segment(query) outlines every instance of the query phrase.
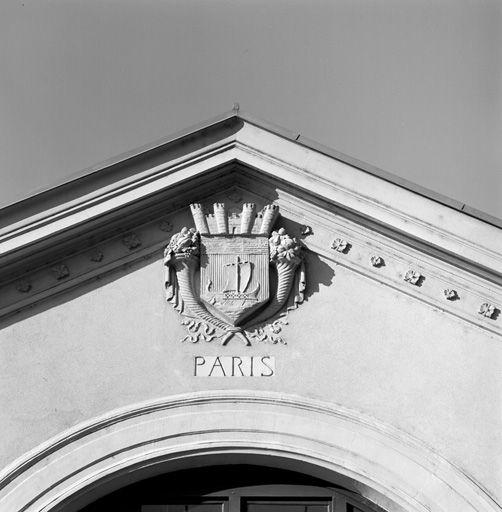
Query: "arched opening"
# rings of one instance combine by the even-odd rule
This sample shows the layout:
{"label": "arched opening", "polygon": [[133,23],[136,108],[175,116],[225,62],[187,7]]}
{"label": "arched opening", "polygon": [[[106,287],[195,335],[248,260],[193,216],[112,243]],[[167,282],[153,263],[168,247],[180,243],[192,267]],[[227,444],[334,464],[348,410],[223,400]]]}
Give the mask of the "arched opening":
{"label": "arched opening", "polygon": [[23,512],[76,512],[92,502],[127,486],[150,478],[190,469],[208,467],[246,465],[292,471],[326,482],[320,488],[348,492],[359,500],[352,512],[376,505],[389,512],[430,512],[498,510],[497,506],[479,486],[427,447],[400,431],[353,411],[325,402],[272,392],[210,391],[177,396],[141,403],[108,413],[62,433],[16,461],[0,474],[0,510]]}
{"label": "arched opening", "polygon": [[[70,507],[73,511],[77,505],[79,512],[101,512],[107,510],[119,510],[123,512],[384,512],[384,510],[350,489],[321,479],[293,471],[269,467],[243,464],[229,464],[218,466],[209,466],[166,473],[145,479],[120,488],[81,507],[75,503]],[[91,498],[92,493],[80,499],[87,501]]]}

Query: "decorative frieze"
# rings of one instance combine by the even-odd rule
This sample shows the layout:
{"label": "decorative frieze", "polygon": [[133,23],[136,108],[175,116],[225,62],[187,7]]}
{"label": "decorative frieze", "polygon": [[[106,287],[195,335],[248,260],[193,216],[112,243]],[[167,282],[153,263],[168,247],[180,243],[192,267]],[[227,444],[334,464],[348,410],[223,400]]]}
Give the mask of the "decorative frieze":
{"label": "decorative frieze", "polygon": [[[333,259],[336,263],[401,291],[431,305],[490,331],[500,333],[501,327],[497,306],[497,290],[488,282],[456,268],[450,268],[447,263],[420,251],[353,223],[344,218],[330,216],[325,211],[309,210],[312,206],[296,201],[293,206],[299,211],[286,210],[284,230],[269,234],[281,241],[281,249],[269,247],[269,254],[283,252],[289,254],[288,246],[294,237],[280,238],[295,232],[303,245],[314,253]],[[70,248],[66,254],[58,254],[55,261],[30,271],[20,268],[20,272],[4,283],[0,293],[0,312],[2,316],[29,306],[33,303],[89,279],[93,279],[101,273],[120,268],[137,260],[156,255],[165,244],[165,233],[175,232],[187,222],[187,207],[168,219],[165,214],[140,226],[124,226],[122,233],[106,240],[99,237],[99,245],[89,249],[90,239],[80,251]],[[226,213],[226,233],[217,233],[218,225],[214,214],[196,204],[192,206],[192,215],[196,226],[202,222],[202,229],[208,236],[268,236],[260,232],[265,219],[269,227],[278,217],[278,206],[262,208],[262,201],[257,208],[254,203],[244,203],[238,213],[234,205],[223,206]],[[283,335],[288,319],[281,313],[301,303],[305,282],[302,262],[296,271],[292,290],[282,310],[273,318],[266,319],[260,325],[245,327],[247,343],[286,343]],[[223,340],[211,324],[193,316],[184,316],[184,324],[188,332],[186,341]],[[339,235],[332,248],[326,247],[326,241],[333,231]],[[337,258],[332,251],[347,254],[342,258]],[[245,259],[238,262],[242,270]],[[422,274],[428,275],[426,283]],[[124,246],[132,249],[124,251]],[[385,266],[385,271],[377,270]]]}
{"label": "decorative frieze", "polygon": [[[306,239],[304,243],[309,250],[332,260],[335,264],[391,287],[430,305],[489,331],[500,333],[502,328],[496,311],[492,319],[497,322],[486,322],[478,315],[477,310],[488,290],[492,295],[497,296],[498,290],[490,281],[473,275],[403,240],[388,237],[369,226],[351,219],[328,213],[321,207],[302,201],[293,196],[282,197],[281,210],[292,219],[299,218],[306,220],[315,219],[313,226],[315,235]],[[350,241],[352,246],[344,258],[336,258],[334,247],[327,248],[325,241],[334,231],[340,240]],[[447,289],[455,290],[457,297],[447,298],[443,292]],[[414,271],[421,275],[408,274],[409,283],[405,278],[408,269]],[[381,263],[377,256],[383,260],[380,268],[374,264]]]}
{"label": "decorative frieze", "polygon": [[[92,239],[86,241],[80,251],[70,248],[66,254],[56,254],[54,262],[32,269],[28,272],[23,269],[22,277],[18,276],[0,285],[0,318],[31,306],[35,300],[37,302],[78,284],[93,279],[102,273],[124,268],[124,264],[130,265],[140,258],[148,258],[161,253],[165,240],[165,233],[158,229],[159,220],[152,220],[146,224],[135,227],[134,232],[136,236],[141,242],[141,246],[137,246],[137,241],[131,240],[131,245],[142,250],[131,250],[124,254],[124,235],[115,236],[108,239],[100,239],[99,245],[89,248]],[[60,262],[64,256],[64,263]]]}

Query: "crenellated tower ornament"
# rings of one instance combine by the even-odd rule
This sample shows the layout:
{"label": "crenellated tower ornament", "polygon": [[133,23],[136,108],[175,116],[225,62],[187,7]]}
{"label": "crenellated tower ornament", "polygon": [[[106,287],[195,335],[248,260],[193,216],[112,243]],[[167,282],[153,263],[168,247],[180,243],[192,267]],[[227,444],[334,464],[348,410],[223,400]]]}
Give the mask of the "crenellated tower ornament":
{"label": "crenellated tower ornament", "polygon": [[[289,236],[283,227],[276,231],[271,231],[279,216],[279,208],[275,205],[267,205],[258,213],[254,203],[243,203],[241,213],[228,213],[224,203],[214,203],[213,213],[206,214],[201,204],[189,205],[196,228],[184,228],[172,237],[164,252],[166,298],[184,317],[182,322],[189,332],[183,340],[193,342],[219,340],[224,345],[234,337],[239,337],[249,346],[253,341],[277,343],[286,343],[280,335],[289,310],[293,309],[303,302],[306,283],[302,244],[297,240]],[[271,279],[276,279],[275,286],[270,286]]]}

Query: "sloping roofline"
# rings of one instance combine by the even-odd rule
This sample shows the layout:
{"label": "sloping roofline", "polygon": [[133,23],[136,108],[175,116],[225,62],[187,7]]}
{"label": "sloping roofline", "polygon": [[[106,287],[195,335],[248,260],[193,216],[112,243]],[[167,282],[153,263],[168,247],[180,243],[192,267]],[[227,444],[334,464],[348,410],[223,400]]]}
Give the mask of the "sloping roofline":
{"label": "sloping roofline", "polygon": [[[286,219],[296,219],[301,223],[316,227],[316,234],[309,242],[313,251],[331,258],[333,246],[328,243],[331,236],[349,236],[366,248],[368,238],[378,251],[398,245],[412,251],[413,264],[418,267],[428,260],[446,273],[437,277],[443,286],[450,286],[450,281],[442,283],[455,267],[454,275],[468,276],[467,290],[477,285],[477,297],[488,304],[501,304],[492,286],[502,283],[501,222],[466,211],[464,205],[410,184],[385,172],[310,141],[297,134],[257,120],[246,114],[231,112],[204,123],[102,163],[79,173],[59,184],[0,210],[0,279],[5,285],[3,314],[8,315],[60,291],[91,280],[123,263],[123,258],[133,261],[160,250],[165,243],[166,231],[157,222],[172,215],[189,215],[188,204],[226,196],[229,190],[239,189],[255,200],[277,201]],[[88,251],[105,243],[114,245],[118,259],[107,259],[103,267],[90,263]],[[139,230],[148,241],[139,252],[123,253],[129,244],[119,237]],[[69,261],[76,270],[68,280],[54,283],[54,273],[61,261],[64,268]],[[24,296],[18,285],[27,274],[39,282],[33,293]],[[479,311],[468,310],[470,321],[480,324]],[[352,235],[343,234],[350,225],[356,230]],[[396,274],[399,286],[405,275]],[[437,296],[432,294],[430,300],[436,305]],[[442,301],[438,307],[446,308]]]}
{"label": "sloping roofline", "polygon": [[297,132],[292,131],[263,120],[258,119],[250,114],[233,110],[202,122],[160,139],[116,156],[70,175],[68,179],[40,188],[33,193],[19,200],[0,208],[0,216],[8,214],[10,210],[22,208],[49,193],[75,183],[91,180],[99,173],[106,172],[106,169],[155,149],[174,143],[220,124],[227,123],[233,120],[241,120],[296,143],[340,161],[365,172],[472,217],[500,228],[502,228],[502,220],[496,217],[471,207],[460,201],[453,199],[421,186],[379,168],[309,139]]}

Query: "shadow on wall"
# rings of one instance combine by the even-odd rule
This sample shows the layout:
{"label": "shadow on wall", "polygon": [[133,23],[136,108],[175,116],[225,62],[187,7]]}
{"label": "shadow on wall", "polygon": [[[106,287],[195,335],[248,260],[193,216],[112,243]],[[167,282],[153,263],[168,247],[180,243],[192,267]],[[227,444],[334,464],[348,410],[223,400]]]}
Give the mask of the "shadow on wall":
{"label": "shadow on wall", "polygon": [[308,271],[307,278],[307,284],[305,294],[305,298],[306,300],[320,291],[320,284],[327,287],[332,284],[335,273],[334,269],[329,265],[323,261],[321,259],[316,253],[307,250],[305,258]]}
{"label": "shadow on wall", "polygon": [[[153,263],[154,261],[162,258],[162,250],[159,250],[132,262],[122,265],[107,272],[99,275],[84,283],[78,283],[73,288],[63,290],[59,293],[47,298],[43,298],[31,305],[0,320],[0,331],[14,324],[69,302],[75,299],[116,281],[127,275]],[[164,290],[162,280],[162,275],[160,275],[158,291],[162,301],[164,299]]]}
{"label": "shadow on wall", "polygon": [[[334,269],[320,258],[319,255],[309,250],[304,241],[311,232],[305,233],[306,226],[300,224],[289,220],[283,222],[280,217],[274,227],[274,231],[284,227],[289,235],[297,239],[303,246],[304,262],[304,272],[299,268],[287,301],[285,305],[275,314],[258,324],[252,319],[245,325],[245,329],[251,329],[273,323],[282,317],[289,311],[293,310],[300,306],[303,301],[307,301],[312,296],[320,291],[321,285],[328,287],[332,282],[335,275]],[[272,264],[270,267],[270,296],[272,302],[277,293],[278,278],[276,269]],[[263,309],[267,310],[267,304]],[[259,316],[260,312],[256,315]]]}

